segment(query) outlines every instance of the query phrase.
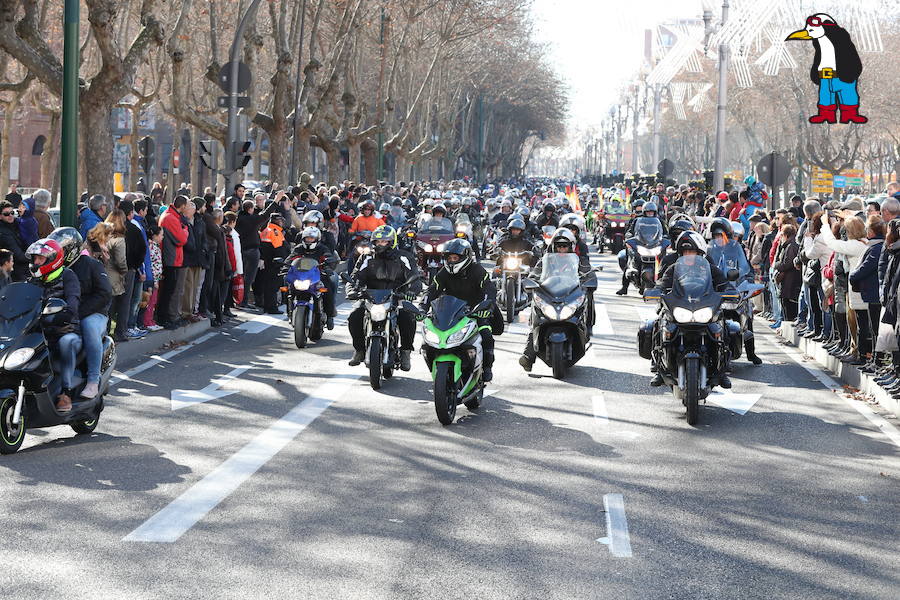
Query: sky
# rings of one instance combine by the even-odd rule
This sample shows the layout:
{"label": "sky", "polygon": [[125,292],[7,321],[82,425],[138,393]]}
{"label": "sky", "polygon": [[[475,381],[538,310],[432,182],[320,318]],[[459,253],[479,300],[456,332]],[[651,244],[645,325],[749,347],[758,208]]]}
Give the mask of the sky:
{"label": "sky", "polygon": [[570,124],[579,129],[600,123],[617,97],[620,87],[628,83],[639,68],[643,50],[644,30],[673,17],[690,17],[702,15],[703,0],[533,0],[537,37],[551,46],[551,59],[558,71],[569,82]]}

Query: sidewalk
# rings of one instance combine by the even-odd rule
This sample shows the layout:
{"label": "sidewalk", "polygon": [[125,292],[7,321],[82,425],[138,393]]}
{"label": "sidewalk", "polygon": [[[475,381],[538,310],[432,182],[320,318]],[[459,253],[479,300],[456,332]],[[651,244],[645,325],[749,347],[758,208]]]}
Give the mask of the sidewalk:
{"label": "sidewalk", "polygon": [[900,402],[887,393],[875,383],[873,376],[861,372],[857,367],[844,363],[828,354],[821,343],[812,341],[797,334],[792,324],[785,322],[782,325],[780,337],[795,346],[805,355],[810,357],[820,366],[831,373],[841,382],[875,398],[879,405],[896,416],[900,417]]}
{"label": "sidewalk", "polygon": [[157,353],[164,347],[170,345],[174,342],[187,342],[211,330],[211,321],[207,319],[196,323],[192,323],[174,330],[168,330],[164,329],[156,332],[152,332],[139,339],[132,339],[126,342],[116,344],[117,356],[117,370],[121,371],[147,357]]}

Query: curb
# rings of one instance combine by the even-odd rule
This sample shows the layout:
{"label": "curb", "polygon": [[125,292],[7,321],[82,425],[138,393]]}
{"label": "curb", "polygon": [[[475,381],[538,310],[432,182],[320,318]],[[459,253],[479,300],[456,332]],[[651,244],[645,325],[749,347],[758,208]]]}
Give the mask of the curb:
{"label": "curb", "polygon": [[174,330],[163,330],[151,333],[142,338],[116,344],[117,356],[117,370],[121,371],[142,359],[158,353],[162,348],[175,342],[188,342],[211,329],[211,321],[207,319],[196,323],[192,323]]}
{"label": "curb", "polygon": [[804,354],[810,357],[820,366],[828,371],[843,383],[847,385],[858,389],[865,394],[872,396],[880,406],[896,416],[900,416],[900,401],[895,399],[876,384],[873,376],[861,372],[857,367],[842,362],[829,354],[823,347],[822,343],[812,341],[797,334],[792,324],[782,323],[780,337],[789,343],[795,346]]}

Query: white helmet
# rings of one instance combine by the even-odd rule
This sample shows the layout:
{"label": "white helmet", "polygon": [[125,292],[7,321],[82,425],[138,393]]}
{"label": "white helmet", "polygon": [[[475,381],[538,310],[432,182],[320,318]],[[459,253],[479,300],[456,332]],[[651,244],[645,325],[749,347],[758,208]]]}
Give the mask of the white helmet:
{"label": "white helmet", "polygon": [[[302,230],[299,241],[299,245],[310,252],[315,249],[321,239],[321,232],[319,228],[310,226]],[[313,238],[313,241],[307,241],[307,238]]]}
{"label": "white helmet", "polygon": [[585,220],[575,213],[569,213],[560,218],[559,223],[559,227],[563,227],[567,228],[573,225],[577,227],[579,231],[578,236],[580,237],[584,237],[586,229]]}

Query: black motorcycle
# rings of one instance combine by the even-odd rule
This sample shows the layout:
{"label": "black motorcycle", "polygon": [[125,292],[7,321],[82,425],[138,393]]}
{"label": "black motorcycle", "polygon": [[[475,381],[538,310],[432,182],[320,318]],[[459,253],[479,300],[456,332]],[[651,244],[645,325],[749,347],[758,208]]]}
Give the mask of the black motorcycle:
{"label": "black motorcycle", "polygon": [[523,283],[525,290],[532,294],[532,309],[531,326],[533,330],[533,342],[539,358],[552,368],[554,378],[562,379],[569,368],[581,360],[589,346],[591,319],[588,309],[588,292],[597,288],[596,275],[592,272],[583,277],[579,275],[579,258],[574,254],[551,254],[544,255],[540,283],[526,278]]}
{"label": "black motorcycle", "polygon": [[[68,425],[78,434],[88,434],[94,431],[104,406],[103,398],[116,363],[116,351],[114,341],[108,336],[104,337],[99,394],[91,400],[73,401],[71,412],[61,413],[56,410],[55,402],[61,391],[61,381],[51,365],[50,350],[41,329],[41,320],[66,310],[66,302],[52,298],[42,310],[42,289],[29,283],[13,283],[0,292],[0,394],[0,454],[13,454],[21,447],[27,429]],[[73,380],[73,400],[78,399],[87,382],[84,376],[86,364],[83,351],[77,356],[75,376]]]}
{"label": "black motorcycle", "polygon": [[672,292],[664,293],[655,287],[644,295],[645,300],[659,300],[661,309],[657,320],[645,323],[638,332],[639,354],[646,359],[653,360],[666,384],[670,386],[675,397],[686,406],[688,424],[697,424],[699,413],[699,401],[706,398],[713,387],[719,383],[719,377],[726,369],[730,350],[728,346],[731,334],[726,325],[722,312],[722,301],[739,301],[738,294],[721,294],[714,290],[709,262],[702,256],[683,256],[675,264]]}
{"label": "black motorcycle", "polygon": [[660,263],[670,242],[663,235],[662,225],[658,219],[654,218],[642,217],[636,223],[633,237],[626,241],[627,261],[626,274],[628,278],[638,289],[641,294],[648,289],[653,288],[660,273]]}

